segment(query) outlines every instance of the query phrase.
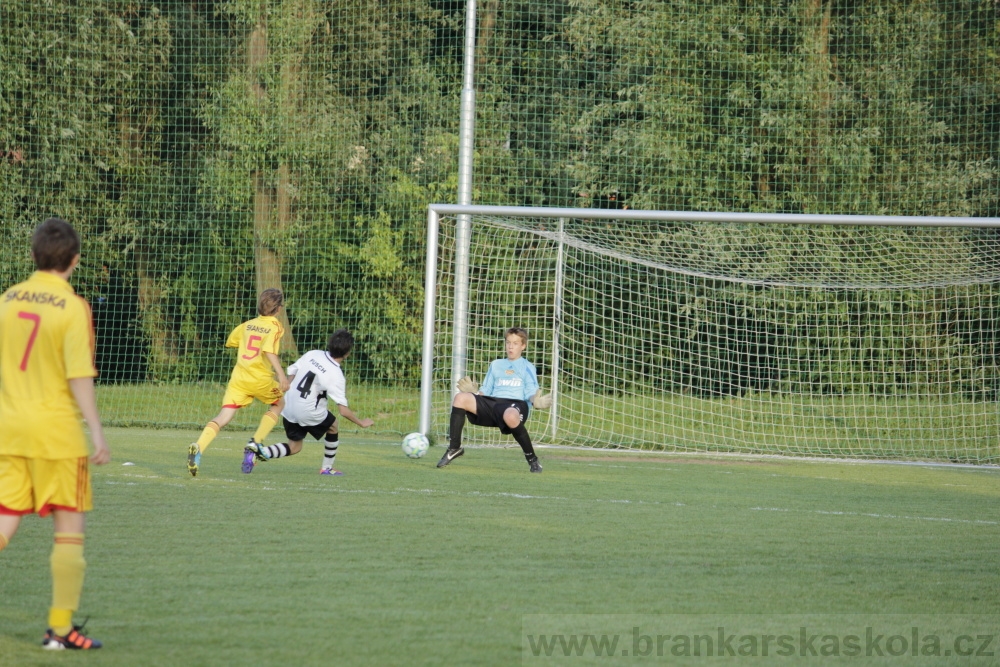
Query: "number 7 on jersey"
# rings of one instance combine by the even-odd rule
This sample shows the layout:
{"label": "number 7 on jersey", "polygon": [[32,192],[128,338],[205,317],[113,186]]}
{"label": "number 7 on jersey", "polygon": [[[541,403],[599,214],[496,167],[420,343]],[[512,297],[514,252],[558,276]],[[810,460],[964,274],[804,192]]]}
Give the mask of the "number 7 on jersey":
{"label": "number 7 on jersey", "polygon": [[29,320],[33,322],[33,327],[27,343],[26,348],[19,367],[21,371],[26,371],[29,357],[37,336],[38,331],[40,327],[41,316],[39,314],[20,311],[17,314],[19,318]]}

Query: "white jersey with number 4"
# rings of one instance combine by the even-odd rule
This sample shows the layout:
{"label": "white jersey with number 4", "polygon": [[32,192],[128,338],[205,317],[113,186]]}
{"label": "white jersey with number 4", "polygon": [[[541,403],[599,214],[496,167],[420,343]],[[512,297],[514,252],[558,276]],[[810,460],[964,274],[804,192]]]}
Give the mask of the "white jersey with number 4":
{"label": "white jersey with number 4", "polygon": [[327,416],[327,398],[340,405],[347,406],[345,377],[339,364],[325,350],[314,350],[306,353],[286,369],[289,377],[294,376],[290,388],[285,394],[285,406],[281,415],[293,423],[305,426],[320,424]]}

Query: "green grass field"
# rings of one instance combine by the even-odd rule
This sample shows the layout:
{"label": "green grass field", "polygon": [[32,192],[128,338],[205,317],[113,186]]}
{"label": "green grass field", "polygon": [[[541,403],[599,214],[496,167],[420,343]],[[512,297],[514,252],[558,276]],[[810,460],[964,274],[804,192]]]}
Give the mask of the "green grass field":
{"label": "green grass field", "polygon": [[[30,517],[0,558],[0,665],[520,665],[531,623],[614,624],[624,618],[707,614],[751,615],[769,624],[828,614],[963,614],[991,622],[1000,616],[1000,471],[990,468],[936,467],[542,449],[543,475],[531,475],[518,449],[474,449],[443,471],[434,467],[441,448],[414,462],[403,457],[395,440],[344,436],[338,463],[346,476],[332,479],[317,475],[322,449],[311,441],[297,457],[260,464],[251,476],[239,473],[240,452],[248,434],[226,429],[203,457],[202,474],[193,480],[184,468],[185,450],[195,431],[115,429],[109,430],[114,462],[93,470],[96,511],[89,516],[86,556],[89,564],[80,618],[90,614],[89,631],[107,644],[98,654],[48,654],[39,649],[48,604],[51,521]],[[561,664],[643,664],[642,658],[620,656],[552,661]],[[952,659],[914,660],[902,664],[949,664]]]}

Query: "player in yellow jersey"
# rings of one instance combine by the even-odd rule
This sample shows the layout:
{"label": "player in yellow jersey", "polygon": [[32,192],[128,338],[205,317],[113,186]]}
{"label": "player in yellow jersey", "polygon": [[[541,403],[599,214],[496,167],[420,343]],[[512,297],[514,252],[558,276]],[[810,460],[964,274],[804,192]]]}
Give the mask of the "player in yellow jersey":
{"label": "player in yellow jersey", "polygon": [[198,440],[189,446],[187,464],[192,477],[198,475],[201,456],[223,427],[229,423],[240,408],[250,405],[255,398],[270,406],[262,417],[257,430],[245,449],[242,469],[245,474],[253,471],[255,449],[248,446],[261,443],[274,427],[284,406],[283,394],[290,386],[278,357],[283,328],[276,316],[283,306],[283,293],[277,289],[272,288],[262,291],[258,301],[258,317],[237,326],[229,336],[225,347],[237,347],[237,359],[222,402],[222,409],[206,426]]}
{"label": "player in yellow jersey", "polygon": [[[72,617],[79,604],[86,566],[83,556],[85,513],[93,508],[88,463],[102,465],[111,460],[97,409],[94,387],[94,336],[89,304],[77,295],[67,281],[80,260],[80,237],[66,221],[51,217],[35,229],[30,248],[38,270],[26,281],[13,286],[0,296],[0,552],[8,545],[25,514],[53,515],[54,544],[50,559],[53,583],[53,599],[42,647],[55,650],[101,648],[101,643],[85,636],[82,627],[73,625]],[[89,458],[81,415],[89,426],[94,452]]]}

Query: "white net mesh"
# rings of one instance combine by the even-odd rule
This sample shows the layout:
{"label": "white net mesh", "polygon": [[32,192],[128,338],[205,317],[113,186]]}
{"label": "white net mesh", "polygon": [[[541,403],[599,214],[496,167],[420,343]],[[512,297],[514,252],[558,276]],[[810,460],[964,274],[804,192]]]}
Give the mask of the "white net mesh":
{"label": "white net mesh", "polygon": [[[1000,272],[996,230],[959,227],[886,227],[588,220],[473,216],[470,254],[467,372],[481,379],[490,361],[503,355],[502,332],[509,326],[525,326],[531,335],[525,356],[537,366],[543,389],[557,391],[553,411],[534,411],[527,427],[536,442],[627,448],[994,462],[1000,459],[1000,422],[997,415]],[[449,412],[454,295],[454,220],[442,219],[439,249],[433,431],[444,438]],[[466,441],[481,444],[514,444],[493,429],[467,428]]]}

